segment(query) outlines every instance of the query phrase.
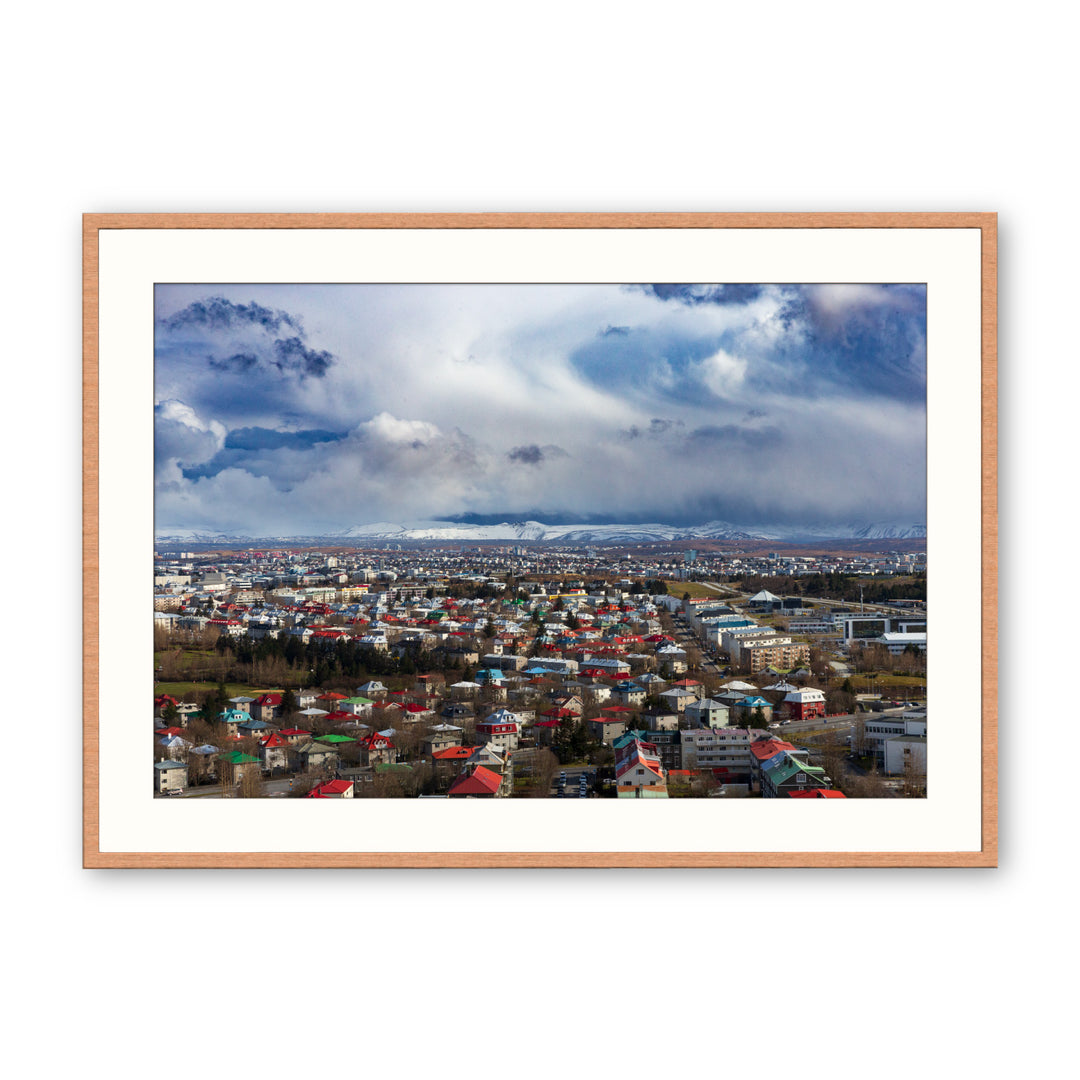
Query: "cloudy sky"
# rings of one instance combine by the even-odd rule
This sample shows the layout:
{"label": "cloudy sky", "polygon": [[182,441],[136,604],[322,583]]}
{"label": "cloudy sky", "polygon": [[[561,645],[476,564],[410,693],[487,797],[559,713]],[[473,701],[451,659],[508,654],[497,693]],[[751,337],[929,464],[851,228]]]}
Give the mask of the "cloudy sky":
{"label": "cloudy sky", "polygon": [[313,535],[367,523],[451,519],[491,523],[528,516],[542,521],[695,524],[718,520],[744,525],[866,521],[925,522],[926,304],[922,285],[193,285],[156,287],[155,338],[156,528]]}

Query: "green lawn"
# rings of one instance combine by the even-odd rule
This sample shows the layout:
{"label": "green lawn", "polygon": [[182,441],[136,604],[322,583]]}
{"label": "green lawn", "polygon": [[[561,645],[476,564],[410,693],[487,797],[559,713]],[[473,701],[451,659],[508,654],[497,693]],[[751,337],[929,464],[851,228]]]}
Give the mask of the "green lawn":
{"label": "green lawn", "polygon": [[668,590],[671,595],[681,598],[688,592],[692,599],[702,598],[719,599],[730,595],[708,587],[701,583],[691,582],[668,581]]}
{"label": "green lawn", "polygon": [[[212,681],[202,682],[167,681],[154,683],[154,696],[167,694],[181,700],[186,695],[198,690],[204,691],[216,689],[217,683]],[[226,683],[226,690],[229,697],[245,696],[257,697],[271,688],[264,687],[255,687],[244,684]]]}

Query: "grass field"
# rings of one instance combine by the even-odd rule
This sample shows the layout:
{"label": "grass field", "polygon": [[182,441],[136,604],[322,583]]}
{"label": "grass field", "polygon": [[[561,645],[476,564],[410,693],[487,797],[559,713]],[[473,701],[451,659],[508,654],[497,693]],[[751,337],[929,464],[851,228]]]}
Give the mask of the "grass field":
{"label": "grass field", "polygon": [[681,598],[688,593],[692,599],[705,598],[720,599],[731,594],[720,592],[701,583],[691,582],[669,581],[667,585],[670,594]]}
{"label": "grass field", "polygon": [[[155,695],[167,694],[181,701],[186,695],[196,691],[204,691],[216,689],[216,682],[164,681],[154,683],[154,691]],[[243,684],[227,683],[226,688],[229,697],[245,696],[256,697],[274,688],[264,687],[255,687]]]}

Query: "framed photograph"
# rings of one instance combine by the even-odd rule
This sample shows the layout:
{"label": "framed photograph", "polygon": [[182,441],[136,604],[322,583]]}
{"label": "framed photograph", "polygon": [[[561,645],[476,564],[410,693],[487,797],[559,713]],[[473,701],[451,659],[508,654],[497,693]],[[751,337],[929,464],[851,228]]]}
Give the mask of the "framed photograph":
{"label": "framed photograph", "polygon": [[988,867],[997,866],[996,215],[989,213],[85,215],[84,227],[84,866],[91,867]]}

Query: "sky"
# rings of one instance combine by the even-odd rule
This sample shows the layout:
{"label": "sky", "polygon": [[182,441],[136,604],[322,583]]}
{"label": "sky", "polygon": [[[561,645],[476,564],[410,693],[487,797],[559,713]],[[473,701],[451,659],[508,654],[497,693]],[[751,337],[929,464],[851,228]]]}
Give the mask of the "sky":
{"label": "sky", "polygon": [[187,529],[252,535],[327,535],[356,525],[440,520],[701,524],[717,520],[745,526],[805,523],[925,523],[926,287],[890,284],[395,285],[158,285],[155,291],[155,520],[158,533]]}

